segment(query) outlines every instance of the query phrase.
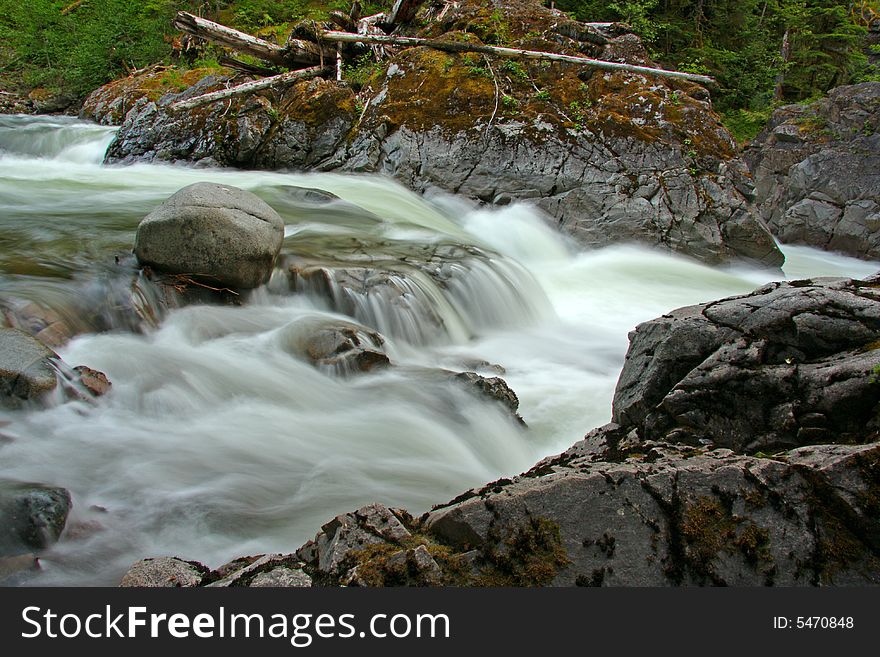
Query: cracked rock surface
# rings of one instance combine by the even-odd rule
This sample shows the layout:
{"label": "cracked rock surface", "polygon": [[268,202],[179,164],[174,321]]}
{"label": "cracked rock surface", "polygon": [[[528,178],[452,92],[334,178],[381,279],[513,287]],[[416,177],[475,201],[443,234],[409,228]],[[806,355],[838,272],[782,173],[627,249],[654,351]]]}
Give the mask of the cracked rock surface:
{"label": "cracked rock surface", "polygon": [[642,438],[699,444],[700,439],[739,451],[755,451],[819,443],[862,442],[877,429],[880,388],[874,381],[874,368],[880,365],[880,292],[877,280],[821,279],[769,284],[747,295],[685,308],[643,324],[630,334],[630,346],[614,397],[613,421],[637,428]]}
{"label": "cracked rock surface", "polygon": [[880,258],[880,137],[880,81],[831,89],[827,97],[807,106],[793,105],[778,109],[767,126],[748,148],[744,157],[755,179],[756,202],[769,227],[783,242],[804,244],[864,258]]}

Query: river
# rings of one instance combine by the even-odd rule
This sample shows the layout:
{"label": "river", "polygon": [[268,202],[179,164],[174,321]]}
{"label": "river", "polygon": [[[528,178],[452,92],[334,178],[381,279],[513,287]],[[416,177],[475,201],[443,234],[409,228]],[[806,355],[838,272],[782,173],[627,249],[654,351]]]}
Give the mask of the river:
{"label": "river", "polygon": [[[44,585],[114,585],[132,562],[147,556],[174,555],[216,566],[238,555],[295,550],[335,515],[374,501],[420,513],[474,486],[528,469],[538,459],[561,451],[610,418],[613,391],[633,327],[677,307],[747,292],[781,274],[744,267],[714,268],[631,244],[583,252],[547,226],[536,209],[523,203],[490,210],[450,196],[421,197],[382,177],[186,168],[156,165],[104,166],[100,163],[115,130],[67,118],[0,116],[0,299],[12,304],[32,300],[59,313],[83,332],[57,351],[71,365],[84,364],[107,373],[114,387],[95,404],[57,398],[48,408],[0,411],[0,477],[63,486],[72,492],[73,506],[65,536],[41,557],[42,572],[28,583]],[[405,295],[351,294],[350,318],[383,332],[393,368],[345,378],[309,365],[291,346],[312,325],[340,320],[340,308],[324,295],[293,289],[283,269],[240,305],[192,305],[171,311],[157,323],[135,322],[118,308],[119,295],[132,289],[116,260],[129,258],[138,220],[173,192],[195,181],[221,182],[253,191],[275,207],[287,223],[282,261],[317,263],[330,269],[364,264],[389,270]],[[867,276],[880,265],[802,247],[784,246],[788,278],[822,275]],[[499,407],[434,374],[437,368],[503,376],[519,397],[525,431]],[[323,208],[304,205],[290,187],[323,188],[344,200]]]}

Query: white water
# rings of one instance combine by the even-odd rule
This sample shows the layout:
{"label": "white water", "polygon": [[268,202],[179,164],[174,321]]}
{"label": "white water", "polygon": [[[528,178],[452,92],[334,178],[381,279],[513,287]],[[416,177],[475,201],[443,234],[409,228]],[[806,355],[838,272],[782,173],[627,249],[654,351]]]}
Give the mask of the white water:
{"label": "white water", "polygon": [[[74,506],[65,537],[43,556],[42,584],[114,584],[130,564],[141,557],[171,554],[216,565],[241,554],[294,550],[336,514],[374,500],[419,513],[475,485],[523,471],[541,457],[561,451],[610,417],[611,398],[627,346],[627,333],[640,323],[677,307],[752,290],[778,274],[746,268],[719,270],[629,244],[582,253],[546,226],[533,208],[519,204],[491,212],[445,196],[427,201],[382,178],[185,169],[148,165],[103,168],[99,162],[113,131],[68,121],[0,117],[0,291],[58,308],[100,287],[98,274],[112,269],[113,255],[129,251],[138,219],[181,186],[200,180],[224,182],[255,191],[276,207],[288,223],[284,254],[334,264],[368,256],[390,262],[413,287],[401,302],[383,303],[372,296],[359,299],[357,318],[385,332],[394,369],[345,379],[330,377],[298,358],[295,343],[309,326],[339,316],[320,298],[291,292],[281,271],[242,307],[193,306],[172,312],[159,328],[140,335],[121,330],[80,335],[59,352],[70,365],[85,364],[108,373],[114,388],[96,406],[68,401],[40,411],[0,411],[0,431],[12,440],[0,444],[0,477],[61,485],[72,491]],[[503,366],[530,430],[522,432],[502,411],[435,375],[436,367],[467,371],[475,360]],[[880,266],[801,247],[785,247],[788,276],[870,275]],[[448,264],[454,275],[445,286],[393,257],[448,243],[467,246],[475,255]],[[341,205],[310,211],[287,200],[285,184],[326,189],[364,210]],[[440,316],[443,330],[426,320]]]}

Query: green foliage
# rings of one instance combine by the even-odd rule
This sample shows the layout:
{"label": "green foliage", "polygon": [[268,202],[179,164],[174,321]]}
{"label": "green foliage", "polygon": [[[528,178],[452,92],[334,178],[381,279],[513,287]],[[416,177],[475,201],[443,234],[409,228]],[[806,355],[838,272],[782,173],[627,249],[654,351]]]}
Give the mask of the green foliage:
{"label": "green foliage", "polygon": [[529,76],[528,72],[520,62],[508,59],[503,61],[500,67],[502,71],[508,73],[511,77],[523,80],[528,80]]}
{"label": "green foliage", "polygon": [[354,63],[344,65],[343,70],[344,79],[358,89],[367,84],[371,77],[382,72],[384,68],[382,64],[373,60],[372,53],[368,52],[356,59]]}
{"label": "green foliage", "polygon": [[163,59],[169,54],[170,48],[165,37],[172,31],[171,20],[178,4],[169,0],[149,0],[139,3],[122,0],[93,0],[63,14],[70,1],[39,0],[23,3],[16,0],[0,0],[0,37],[9,49],[5,54],[10,61],[6,66],[16,68],[29,86],[47,86],[71,93],[81,95],[128,70],[141,67]]}
{"label": "green foliage", "polygon": [[762,130],[769,120],[772,113],[772,107],[769,106],[760,110],[737,109],[728,111],[722,114],[722,122],[739,144],[744,144],[752,140]]}
{"label": "green foliage", "polygon": [[[557,5],[584,21],[627,21],[662,65],[690,72],[713,75],[720,85],[713,93],[716,107],[747,132],[751,115],[736,115],[736,110],[761,111],[778,101],[788,102],[817,97],[833,86],[870,79],[878,73],[870,69],[862,51],[865,31],[863,16],[850,8],[850,3],[837,0],[662,0],[620,0],[608,3],[602,0],[558,0]],[[880,10],[880,0],[865,0],[859,4],[863,12]],[[790,50],[787,61],[782,61],[783,39],[787,32]]]}
{"label": "green foliage", "polygon": [[[192,0],[86,0],[77,5],[72,0],[0,0],[0,69],[28,88],[43,86],[58,92],[82,96],[99,86],[134,69],[167,60],[171,54],[173,37],[178,34],[171,24],[176,11],[202,12],[205,17],[251,33],[268,33],[275,26],[303,18],[324,19],[333,8],[348,11],[351,5],[350,0],[243,0],[203,3]],[[362,3],[365,11],[377,12],[389,8],[390,0]]]}

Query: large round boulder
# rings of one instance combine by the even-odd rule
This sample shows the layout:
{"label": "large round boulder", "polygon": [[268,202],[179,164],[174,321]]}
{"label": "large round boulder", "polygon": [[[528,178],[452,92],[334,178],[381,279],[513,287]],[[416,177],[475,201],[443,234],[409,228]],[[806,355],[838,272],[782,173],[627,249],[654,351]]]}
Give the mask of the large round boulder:
{"label": "large round boulder", "polygon": [[135,242],[135,253],[140,263],[161,272],[188,275],[212,284],[241,289],[257,287],[268,280],[284,236],[284,221],[269,205],[252,193],[227,185],[208,183],[196,183],[178,191],[144,218],[138,226]]}

